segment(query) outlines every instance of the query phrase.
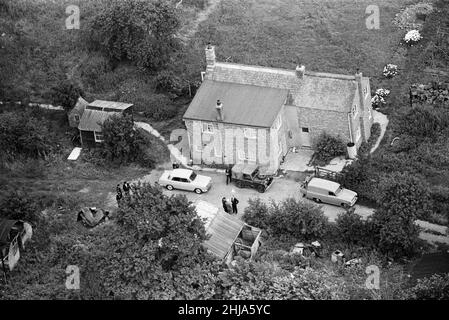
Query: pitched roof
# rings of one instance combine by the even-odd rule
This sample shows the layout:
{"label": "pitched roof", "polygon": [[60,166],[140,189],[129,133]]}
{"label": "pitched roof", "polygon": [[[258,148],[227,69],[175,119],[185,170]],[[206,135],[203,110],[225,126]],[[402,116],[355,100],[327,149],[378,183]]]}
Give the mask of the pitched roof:
{"label": "pitched roof", "polygon": [[207,234],[210,234],[210,238],[204,242],[204,246],[212,253],[221,259],[225,258],[245,224],[244,222],[227,214],[221,213],[223,212],[218,212],[214,219],[210,223],[206,231]]}
{"label": "pitched roof", "polygon": [[103,111],[93,110],[86,109],[82,115],[79,123],[78,128],[79,130],[88,131],[94,131],[101,132],[101,126],[105,120],[113,115],[121,115],[121,113],[117,112],[107,112]]}
{"label": "pitched roof", "polygon": [[354,75],[346,75],[306,71],[303,78],[299,78],[294,70],[242,65],[239,64],[216,62],[212,72],[206,76],[210,80],[241,84],[252,85],[283,89],[289,90],[292,100],[292,104],[296,106],[301,107],[344,112],[350,112],[356,89],[356,80]]}
{"label": "pitched roof", "polygon": [[75,112],[78,114],[83,112],[85,109],[85,108],[89,103],[84,99],[80,96],[77,101],[75,105],[71,111],[70,112],[70,113]]}
{"label": "pitched roof", "polygon": [[184,119],[192,119],[215,122],[217,119],[216,103],[219,99],[223,104],[224,123],[228,123],[252,126],[265,127],[270,127],[279,113],[288,95],[288,90],[277,88],[273,88],[260,86],[219,81],[205,80],[196,94],[188,109],[184,115]]}
{"label": "pitched roof", "polygon": [[132,104],[120,102],[110,101],[98,100],[96,100],[91,103],[87,106],[102,109],[114,109],[118,111],[122,111],[134,105]]}

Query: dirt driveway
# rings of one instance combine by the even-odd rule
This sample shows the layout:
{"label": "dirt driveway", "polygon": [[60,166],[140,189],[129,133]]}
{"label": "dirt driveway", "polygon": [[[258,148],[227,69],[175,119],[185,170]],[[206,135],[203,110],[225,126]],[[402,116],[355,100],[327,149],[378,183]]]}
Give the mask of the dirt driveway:
{"label": "dirt driveway", "polygon": [[[248,206],[248,199],[258,197],[267,202],[272,199],[278,202],[283,200],[288,197],[292,197],[304,201],[310,201],[301,197],[299,193],[299,185],[298,180],[302,180],[300,176],[288,176],[275,179],[271,187],[264,193],[260,193],[255,190],[246,188],[242,189],[237,188],[232,184],[226,185],[225,175],[212,172],[199,172],[199,174],[210,176],[213,182],[212,188],[206,193],[199,195],[192,192],[177,190],[169,191],[164,189],[164,193],[168,195],[173,194],[183,194],[192,202],[199,200],[207,201],[222,209],[221,201],[222,197],[230,197],[234,189],[235,195],[240,202],[238,206],[239,213],[239,217],[243,214],[243,210]],[[330,221],[334,221],[338,214],[344,212],[343,208],[335,206],[323,204],[322,207],[325,214]],[[152,184],[157,181],[164,170],[153,170],[150,174],[139,180],[143,182],[148,182]],[[373,210],[362,206],[356,205],[356,212],[364,217],[372,214]]]}

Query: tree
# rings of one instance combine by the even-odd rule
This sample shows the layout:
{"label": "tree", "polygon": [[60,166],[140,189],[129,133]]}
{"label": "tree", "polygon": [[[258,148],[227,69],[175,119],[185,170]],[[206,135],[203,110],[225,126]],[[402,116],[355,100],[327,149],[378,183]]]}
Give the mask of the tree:
{"label": "tree", "polygon": [[62,106],[66,111],[70,111],[75,105],[81,95],[83,95],[83,92],[81,88],[69,80],[66,80],[61,82],[55,86],[51,89],[51,98],[54,104]]}
{"label": "tree", "polygon": [[120,204],[117,214],[118,230],[111,237],[110,241],[104,251],[110,253],[105,260],[104,282],[108,292],[112,293],[114,297],[126,299],[209,299],[215,294],[215,276],[219,269],[217,262],[207,254],[201,243],[207,238],[203,223],[185,197],[180,195],[168,197],[164,195],[160,189],[147,184],[131,185],[131,196],[124,198]]}
{"label": "tree", "polygon": [[243,220],[250,225],[263,229],[267,229],[269,225],[268,223],[269,219],[269,208],[266,203],[265,203],[259,198],[254,199],[248,199],[248,206],[244,209],[244,213],[242,217]]}
{"label": "tree", "polygon": [[435,139],[446,129],[449,124],[449,112],[446,108],[429,106],[418,106],[411,109],[403,116],[401,118],[398,124],[400,133],[404,133],[415,137]]}
{"label": "tree", "polygon": [[371,220],[363,220],[361,216],[355,213],[356,212],[352,209],[345,212],[346,213],[339,214],[336,220],[336,225],[338,237],[340,237],[345,243],[366,246],[374,245],[375,239],[374,228],[373,224]]}
{"label": "tree", "polygon": [[[113,115],[106,120],[102,125],[103,141],[101,145],[101,152],[105,158],[109,161],[120,164],[127,164],[133,162],[138,162],[142,163],[146,154],[145,150],[148,146],[149,142],[144,137],[142,133],[134,128],[134,123],[132,117],[129,115]],[[148,158],[149,162],[145,164],[151,167],[155,164],[153,160]]]}
{"label": "tree", "polygon": [[113,59],[121,61],[126,60],[132,61],[142,68],[154,70],[160,69],[168,62],[170,57],[179,47],[179,42],[174,36],[179,28],[180,24],[173,5],[168,2],[160,0],[150,1],[142,0],[116,1],[112,2],[109,6],[105,6],[103,10],[93,17],[90,28],[92,42],[99,47]]}

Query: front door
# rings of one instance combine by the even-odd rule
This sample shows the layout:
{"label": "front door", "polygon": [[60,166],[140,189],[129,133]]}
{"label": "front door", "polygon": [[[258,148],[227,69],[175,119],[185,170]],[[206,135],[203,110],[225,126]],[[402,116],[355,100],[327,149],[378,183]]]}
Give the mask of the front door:
{"label": "front door", "polygon": [[302,127],[301,130],[301,143],[302,147],[311,147],[311,141],[310,137],[309,128],[305,127]]}

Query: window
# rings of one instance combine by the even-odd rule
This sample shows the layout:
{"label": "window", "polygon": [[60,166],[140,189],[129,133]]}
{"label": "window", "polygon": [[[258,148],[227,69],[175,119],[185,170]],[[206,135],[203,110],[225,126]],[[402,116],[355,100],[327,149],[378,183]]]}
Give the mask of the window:
{"label": "window", "polygon": [[203,123],[202,132],[205,133],[213,133],[214,131],[214,129],[213,124],[209,123]]}
{"label": "window", "polygon": [[193,181],[194,181],[197,176],[198,175],[194,172],[192,172],[192,174],[190,176],[190,180]]}
{"label": "window", "polygon": [[256,133],[255,129],[253,129],[245,128],[244,131],[244,136],[249,139],[256,139]]}
{"label": "window", "polygon": [[80,116],[77,114],[75,114],[74,117],[75,121],[78,122],[80,121]]}
{"label": "window", "polygon": [[180,178],[178,177],[173,177],[172,180],[173,181],[179,182],[180,180]]}
{"label": "window", "polygon": [[329,190],[328,195],[333,196],[335,196],[335,193],[334,192],[330,192]]}
{"label": "window", "polygon": [[302,132],[307,133],[309,133],[309,128],[303,127],[302,128]]}
{"label": "window", "polygon": [[100,132],[98,132],[94,131],[94,136],[95,142],[103,142],[103,134]]}

